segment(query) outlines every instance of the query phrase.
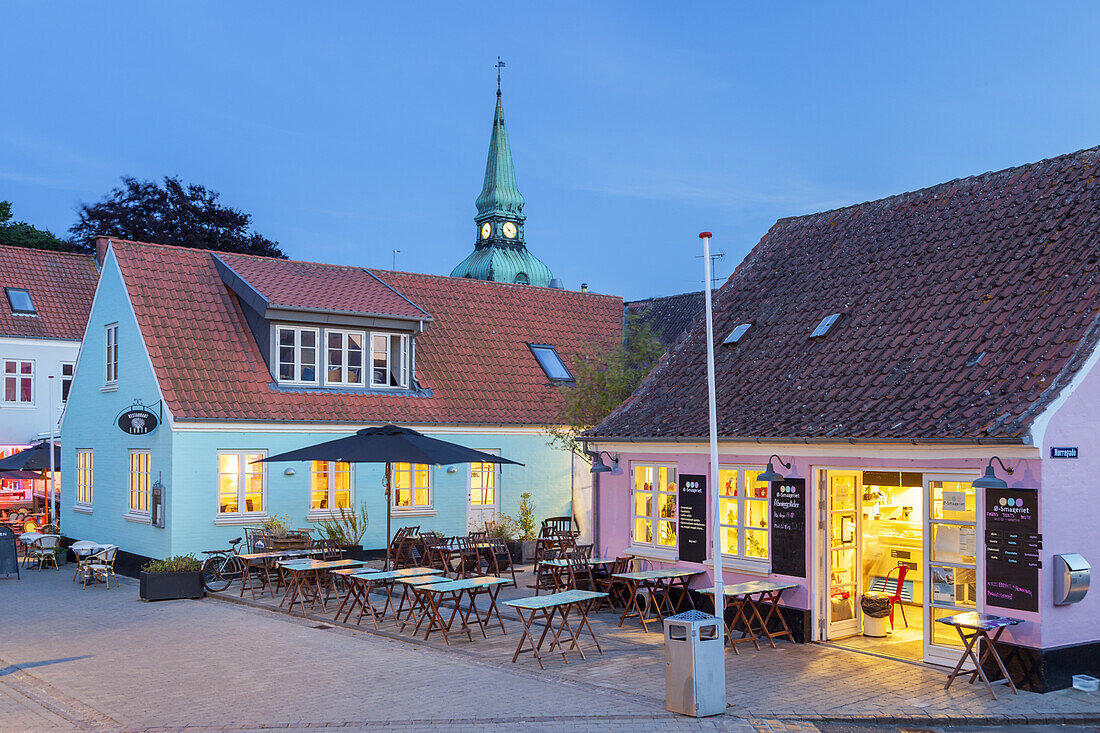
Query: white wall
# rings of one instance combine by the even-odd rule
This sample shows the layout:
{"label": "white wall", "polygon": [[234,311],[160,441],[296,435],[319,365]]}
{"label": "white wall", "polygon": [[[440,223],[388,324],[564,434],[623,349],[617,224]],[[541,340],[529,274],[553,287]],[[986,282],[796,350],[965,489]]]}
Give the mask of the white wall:
{"label": "white wall", "polygon": [[[0,445],[26,445],[39,438],[48,436],[51,416],[55,421],[61,418],[61,362],[76,362],[80,342],[73,340],[32,339],[0,336],[0,373],[5,359],[33,360],[34,364],[33,406],[14,405],[0,402]],[[52,405],[49,399],[49,378],[50,374],[55,375],[54,398]],[[3,382],[0,380],[0,397],[3,397]]]}

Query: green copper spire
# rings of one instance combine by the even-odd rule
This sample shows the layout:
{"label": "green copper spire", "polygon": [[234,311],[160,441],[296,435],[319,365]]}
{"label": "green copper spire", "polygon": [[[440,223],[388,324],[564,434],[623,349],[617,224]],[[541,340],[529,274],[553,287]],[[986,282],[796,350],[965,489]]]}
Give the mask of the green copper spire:
{"label": "green copper spire", "polygon": [[525,201],[517,186],[513,161],[504,116],[500,90],[498,89],[494,119],[484,178],[483,188],[476,201],[477,211],[476,221],[481,221],[492,216],[502,216],[522,221],[526,218],[522,213]]}

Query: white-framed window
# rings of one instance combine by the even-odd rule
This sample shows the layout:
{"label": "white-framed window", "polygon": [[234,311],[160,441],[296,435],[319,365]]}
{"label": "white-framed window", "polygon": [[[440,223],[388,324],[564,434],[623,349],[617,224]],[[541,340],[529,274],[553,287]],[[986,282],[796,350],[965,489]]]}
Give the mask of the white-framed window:
{"label": "white-framed window", "polygon": [[484,462],[470,463],[470,489],[469,504],[477,506],[495,506],[497,502],[497,481],[499,464]]}
{"label": "white-framed window", "polygon": [[218,478],[218,515],[262,514],[266,507],[265,484],[265,464],[256,462],[267,456],[264,451],[221,450],[217,452]]}
{"label": "white-framed window", "polygon": [[118,377],[118,323],[107,325],[105,331],[105,345],[106,349],[105,358],[105,384],[113,384],[117,383]]}
{"label": "white-framed window", "polygon": [[757,479],[763,470],[732,466],[719,466],[719,508],[722,551],[724,556],[740,561],[747,567],[767,568],[770,564],[770,512],[771,490],[769,483]]}
{"label": "white-framed window", "polygon": [[68,398],[72,382],[75,364],[71,362],[63,362],[60,366],[61,390],[61,400],[62,404],[66,403]]}
{"label": "white-framed window", "polygon": [[333,386],[352,386],[361,387],[365,385],[365,352],[366,332],[325,329],[326,353],[325,384]]}
{"label": "white-framed window", "polygon": [[678,492],[677,469],[675,465],[633,464],[632,469],[632,510],[631,541],[633,545],[672,549],[677,549],[677,508]]}
{"label": "white-framed window", "polygon": [[402,334],[371,333],[371,387],[392,388],[407,388],[409,383],[409,336]]}
{"label": "white-framed window", "polygon": [[341,509],[352,509],[352,471],[350,462],[312,461],[311,500],[310,511],[315,513],[330,512],[337,515]]}
{"label": "white-framed window", "polygon": [[31,296],[29,290],[20,288],[7,288],[6,286],[5,290],[12,313],[22,315],[37,315],[36,309]]}
{"label": "white-framed window", "polygon": [[34,360],[12,359],[3,359],[3,403],[10,405],[17,405],[30,406],[34,404],[34,387],[35,365]]}
{"label": "white-framed window", "polygon": [[150,511],[151,457],[149,450],[129,450],[129,511],[130,515],[148,516]]}
{"label": "white-framed window", "polygon": [[392,506],[394,510],[424,510],[432,508],[431,483],[431,466],[424,464],[394,463],[392,469]]}
{"label": "white-framed window", "polygon": [[90,506],[93,500],[93,452],[89,450],[76,450],[77,469],[76,474],[76,504]]}
{"label": "white-framed window", "polygon": [[295,384],[317,384],[318,345],[320,334],[319,329],[289,326],[276,326],[277,372],[279,382]]}

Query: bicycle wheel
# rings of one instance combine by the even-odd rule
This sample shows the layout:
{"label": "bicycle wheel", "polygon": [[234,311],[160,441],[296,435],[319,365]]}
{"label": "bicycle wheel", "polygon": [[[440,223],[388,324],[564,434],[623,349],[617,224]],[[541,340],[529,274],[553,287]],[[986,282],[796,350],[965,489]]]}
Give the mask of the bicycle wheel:
{"label": "bicycle wheel", "polygon": [[232,557],[224,556],[211,556],[204,561],[201,571],[203,584],[206,589],[212,592],[218,592],[226,590],[232,581],[231,573],[233,569]]}

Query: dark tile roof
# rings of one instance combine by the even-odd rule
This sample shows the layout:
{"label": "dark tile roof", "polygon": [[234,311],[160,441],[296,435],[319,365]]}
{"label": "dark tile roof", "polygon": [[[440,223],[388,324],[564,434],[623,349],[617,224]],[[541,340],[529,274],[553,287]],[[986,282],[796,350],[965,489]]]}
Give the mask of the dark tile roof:
{"label": "dark tile roof", "polygon": [[[733,438],[895,439],[1020,439],[1096,348],[1100,305],[1100,147],[845,208],[778,221],[733,273],[714,299],[719,434]],[[601,436],[704,436],[707,432],[704,323],[700,319],[673,353],[628,400],[590,433]],[[754,324],[738,345],[724,347],[720,343],[738,323]],[[810,332],[831,313],[843,314],[825,337],[810,339]]]}
{"label": "dark tile roof", "polygon": [[[621,338],[622,300],[617,297],[411,273],[372,271],[380,278],[432,314],[435,319],[416,340],[417,378],[430,397],[276,388],[235,297],[220,278],[209,251],[113,240],[112,244],[167,404],[176,418],[266,421],[376,422],[541,425],[553,421],[561,395],[539,368],[526,342],[555,344],[568,367],[575,363],[574,355],[601,343]],[[327,285],[328,293],[342,293],[342,282],[335,277]]]}
{"label": "dark tile roof", "polygon": [[[0,245],[0,335],[33,338],[79,340],[83,338],[98,277],[94,257],[90,255]],[[37,315],[18,315],[13,313],[3,288],[27,289],[30,293]]]}
{"label": "dark tile roof", "polygon": [[641,322],[649,324],[653,332],[667,349],[672,347],[680,336],[687,330],[697,315],[704,310],[703,291],[699,291],[669,296],[656,297],[643,300],[626,302],[626,314],[637,316]]}

